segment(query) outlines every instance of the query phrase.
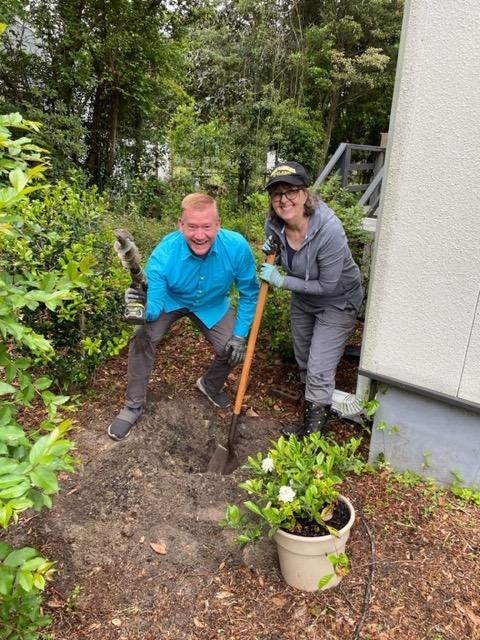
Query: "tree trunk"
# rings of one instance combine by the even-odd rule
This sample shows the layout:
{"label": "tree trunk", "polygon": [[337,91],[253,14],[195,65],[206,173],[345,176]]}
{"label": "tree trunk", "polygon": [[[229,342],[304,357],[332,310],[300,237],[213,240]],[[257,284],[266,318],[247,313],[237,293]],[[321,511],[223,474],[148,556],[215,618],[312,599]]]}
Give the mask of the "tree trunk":
{"label": "tree trunk", "polygon": [[89,138],[88,137],[89,150],[87,158],[85,162],[85,168],[94,179],[96,183],[99,176],[100,150],[101,150],[102,112],[104,90],[104,86],[98,86],[95,93],[92,121]]}
{"label": "tree trunk", "polygon": [[321,151],[320,164],[318,170],[319,174],[325,166],[333,130],[336,122],[340,95],[340,90],[337,89],[332,92],[330,103],[327,114],[324,116],[325,134],[324,140]]}
{"label": "tree trunk", "polygon": [[113,173],[115,163],[117,134],[118,130],[119,100],[119,90],[114,90],[110,114],[110,122],[108,136],[108,150],[105,167],[105,176],[110,177]]}

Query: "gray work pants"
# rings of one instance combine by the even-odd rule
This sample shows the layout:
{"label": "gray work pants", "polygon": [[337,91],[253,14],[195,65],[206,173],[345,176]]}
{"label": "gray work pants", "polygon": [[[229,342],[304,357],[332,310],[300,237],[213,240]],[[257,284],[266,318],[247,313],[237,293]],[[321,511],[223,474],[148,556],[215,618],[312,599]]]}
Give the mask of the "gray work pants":
{"label": "gray work pants", "polygon": [[333,392],[335,388],[335,378],[336,370],[356,320],[357,311],[349,305],[344,311],[333,306],[320,309],[310,308],[292,296],[291,309],[291,323],[295,357],[300,370],[301,381],[305,383],[305,399],[312,402],[325,405],[331,404]]}
{"label": "gray work pants", "polygon": [[224,317],[215,325],[209,329],[196,315],[186,309],[180,309],[173,312],[162,313],[157,320],[136,327],[129,344],[126,407],[139,407],[143,405],[146,395],[149,380],[154,363],[157,345],[171,325],[182,317],[189,317],[199,328],[205,337],[213,346],[216,356],[212,364],[204,376],[204,383],[210,391],[220,391],[233,367],[228,364],[229,353],[225,355],[225,345],[233,333],[235,322],[235,309],[231,306]]}

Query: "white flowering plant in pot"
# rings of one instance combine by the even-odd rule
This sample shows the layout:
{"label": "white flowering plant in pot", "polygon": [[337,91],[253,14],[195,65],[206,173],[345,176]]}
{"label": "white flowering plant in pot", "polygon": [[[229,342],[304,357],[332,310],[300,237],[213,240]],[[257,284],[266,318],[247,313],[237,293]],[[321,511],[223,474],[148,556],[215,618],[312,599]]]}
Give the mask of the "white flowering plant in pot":
{"label": "white flowering plant in pot", "polygon": [[226,516],[219,524],[241,531],[235,540],[242,548],[249,543],[256,544],[266,533],[271,539],[279,528],[294,535],[305,536],[335,535],[350,516],[348,505],[340,499],[340,488],[348,472],[361,473],[367,466],[356,454],[362,439],[351,438],[349,442],[342,444],[327,440],[319,433],[313,433],[299,440],[293,434],[287,439],[281,436],[267,453],[259,453],[254,457],[248,457],[248,463],[242,467],[251,471],[251,477],[238,485],[252,497],[243,503],[244,510],[235,505],[228,505]]}

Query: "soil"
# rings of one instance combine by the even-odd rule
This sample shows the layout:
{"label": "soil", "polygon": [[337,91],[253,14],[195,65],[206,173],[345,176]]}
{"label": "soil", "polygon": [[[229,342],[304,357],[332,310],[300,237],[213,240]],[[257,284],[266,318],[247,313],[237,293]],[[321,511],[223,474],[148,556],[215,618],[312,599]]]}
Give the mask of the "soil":
{"label": "soil", "polygon": [[[452,494],[385,469],[350,478],[343,492],[355,506],[357,516],[347,547],[353,569],[336,588],[316,593],[300,592],[286,585],[279,572],[274,542],[266,540],[254,550],[231,545],[235,533],[218,525],[228,503],[239,503],[247,497],[237,486],[247,473],[241,467],[229,476],[206,473],[207,465],[218,443],[225,443],[232,411],[217,409],[195,388],[195,381],[203,372],[212,356],[210,346],[191,332],[188,323],[178,323],[159,350],[150,385],[146,410],[126,441],[113,442],[105,431],[123,403],[126,378],[126,352],[98,371],[90,389],[85,393],[72,435],[81,464],[75,474],[62,474],[61,489],[50,512],[28,513],[8,534],[16,544],[35,546],[48,558],[57,560],[57,573],[46,594],[44,610],[54,617],[48,631],[55,640],[194,640],[349,640],[455,640],[480,637],[480,582],[478,566],[480,547],[480,508],[459,502]],[[301,393],[294,362],[270,361],[259,352],[255,356],[237,438],[237,452],[241,461],[266,449],[279,435],[280,424],[299,423],[303,405],[293,403]],[[368,451],[369,431],[357,423],[332,419],[327,427],[338,441],[362,436],[364,456]],[[337,388],[354,393],[358,360],[345,354],[338,371]],[[287,389],[284,399],[268,395],[272,384]],[[234,398],[239,372],[233,372],[226,386]],[[359,335],[354,333],[351,347]]]}

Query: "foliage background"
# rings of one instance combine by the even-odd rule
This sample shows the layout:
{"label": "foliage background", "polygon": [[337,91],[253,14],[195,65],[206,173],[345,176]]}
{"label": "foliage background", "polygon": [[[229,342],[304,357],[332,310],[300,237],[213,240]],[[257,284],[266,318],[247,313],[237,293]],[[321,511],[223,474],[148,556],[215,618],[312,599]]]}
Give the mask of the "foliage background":
{"label": "foliage background", "polygon": [[[196,186],[228,193],[233,206],[242,209],[248,196],[264,185],[267,151],[277,158],[296,157],[315,176],[340,142],[377,145],[388,124],[403,9],[403,0],[298,0],[294,3],[275,0],[126,1],[105,4],[102,0],[34,0],[26,4],[13,0],[5,0],[0,11],[0,20],[8,25],[0,46],[0,99],[5,114],[14,110],[44,123],[37,142],[52,151],[51,179],[66,178],[70,170],[79,171],[86,182],[117,195],[128,192],[137,180],[164,170],[170,178],[182,177],[180,187],[189,191]],[[141,210],[154,209],[158,215],[158,198],[152,203],[152,188],[147,188]]]}

